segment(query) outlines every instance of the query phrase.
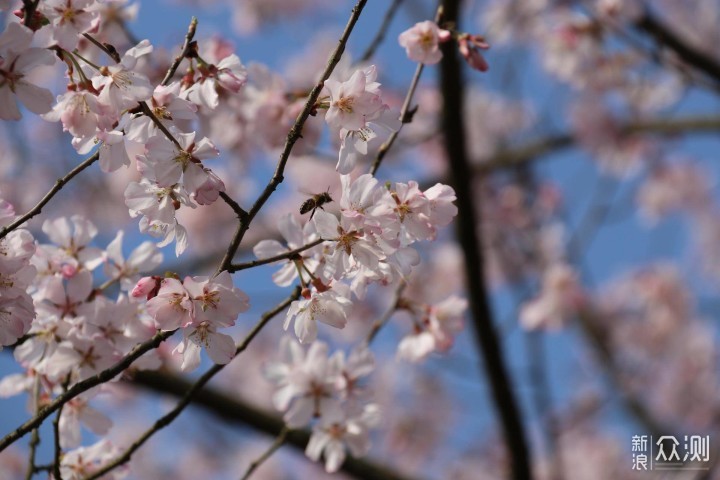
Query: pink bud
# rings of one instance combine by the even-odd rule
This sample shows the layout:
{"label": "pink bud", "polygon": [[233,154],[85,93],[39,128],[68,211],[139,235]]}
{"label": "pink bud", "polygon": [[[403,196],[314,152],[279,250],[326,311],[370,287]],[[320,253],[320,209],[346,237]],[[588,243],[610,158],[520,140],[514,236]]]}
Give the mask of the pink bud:
{"label": "pink bud", "polygon": [[218,198],[220,192],[225,192],[225,186],[221,179],[213,172],[210,169],[206,170],[208,174],[206,179],[195,192],[194,199],[201,205],[208,205],[214,203]]}
{"label": "pink bud", "polygon": [[60,270],[64,278],[68,279],[74,277],[77,272],[77,268],[75,265],[69,264],[63,264]]}
{"label": "pink bud", "polygon": [[141,278],[131,292],[131,296],[137,298],[145,296],[147,300],[155,297],[159,290],[161,284],[162,278],[158,276],[150,276]]}

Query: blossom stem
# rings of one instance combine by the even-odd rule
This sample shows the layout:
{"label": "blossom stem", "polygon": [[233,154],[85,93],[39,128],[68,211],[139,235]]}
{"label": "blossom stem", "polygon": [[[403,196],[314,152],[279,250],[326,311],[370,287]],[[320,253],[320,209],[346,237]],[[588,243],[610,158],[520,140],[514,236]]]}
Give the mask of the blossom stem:
{"label": "blossom stem", "polygon": [[[223,365],[216,364],[205,372],[185,393],[181,399],[172,410],[157,420],[150,429],[146,430],[125,452],[82,480],[97,480],[107,473],[129,461],[134,453],[157,432],[170,424],[190,403],[196,394],[218,373],[224,369],[227,364]],[[263,314],[260,319],[237,347],[235,351],[235,358],[244,351],[269,321],[280,313],[300,296],[300,288],[296,287],[292,294],[273,308]]]}
{"label": "blossom stem", "polygon": [[383,315],[374,322],[366,339],[368,345],[372,343],[378,333],[389,321],[398,309],[401,303],[402,294],[407,284],[402,280],[395,292],[391,305]]}
{"label": "blossom stem", "polygon": [[273,256],[244,263],[234,264],[230,265],[227,270],[228,272],[233,273],[242,270],[251,268],[276,262],[281,260],[290,259],[302,252],[312,248],[326,241],[323,239],[319,239],[292,250]]}
{"label": "blossom stem", "polygon": [[185,39],[180,52],[171,65],[161,83],[163,85],[168,85],[178,69],[180,64],[190,51],[196,31],[198,21],[196,17],[192,17],[188,29]]}
{"label": "blossom stem", "polygon": [[102,68],[91,61],[82,56],[76,49],[73,53],[72,51],[73,56],[74,56],[80,59],[87,64],[93,68],[98,71]]}
{"label": "blossom stem", "polygon": [[100,42],[91,35],[87,33],[83,33],[82,36],[88,40],[104,52],[113,59],[116,63],[120,63],[121,59],[119,54],[116,49],[108,44],[104,44]]}
{"label": "blossom stem", "polygon": [[242,480],[248,480],[254,471],[260,466],[276,451],[286,442],[289,431],[288,427],[284,426],[274,441],[266,451],[261,454],[258,458],[251,463],[241,479]]}

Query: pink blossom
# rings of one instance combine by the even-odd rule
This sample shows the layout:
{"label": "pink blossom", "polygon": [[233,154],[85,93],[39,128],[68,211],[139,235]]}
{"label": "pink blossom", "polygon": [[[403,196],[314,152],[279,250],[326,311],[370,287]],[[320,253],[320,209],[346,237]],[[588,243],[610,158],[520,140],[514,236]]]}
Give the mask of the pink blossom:
{"label": "pink blossom", "polygon": [[55,57],[50,51],[40,48],[28,48],[32,40],[33,34],[28,28],[14,22],[9,24],[5,31],[0,37],[0,119],[7,120],[20,120],[21,114],[17,106],[14,96],[27,108],[33,113],[42,114],[49,112],[52,108],[53,96],[51,92],[28,82],[26,78],[31,71],[43,65],[54,65]]}
{"label": "pink blossom", "polygon": [[311,343],[317,338],[317,321],[341,329],[345,327],[349,311],[352,306],[352,302],[334,289],[323,292],[313,291],[308,299],[294,301],[288,310],[284,327],[286,331],[294,318],[294,329],[297,337],[301,343]]}
{"label": "pink blossom", "polygon": [[147,311],[154,319],[159,328],[166,331],[172,330],[190,325],[194,319],[194,304],[188,291],[180,281],[174,278],[165,278],[162,281],[157,295],[149,300],[146,305]]}
{"label": "pink blossom", "polygon": [[436,64],[442,59],[442,53],[439,47],[439,43],[447,41],[451,38],[451,34],[448,30],[440,29],[435,22],[429,21],[425,21],[414,24],[414,26],[400,34],[398,38],[399,43],[406,51],[409,58],[414,61],[425,64]]}
{"label": "pink blossom", "polygon": [[247,311],[250,307],[248,296],[233,285],[231,276],[226,270],[213,278],[203,277],[186,277],[182,283],[193,302],[193,314],[195,322],[209,322],[216,326],[228,327],[233,325],[239,313]]}
{"label": "pink blossom", "polygon": [[382,101],[378,95],[367,90],[368,84],[368,77],[365,71],[357,70],[347,81],[343,82],[329,79],[325,81],[325,87],[330,94],[329,107],[325,117],[326,121],[331,127],[336,129],[359,130],[365,126],[366,118],[378,112],[382,105]]}
{"label": "pink blossom", "polygon": [[365,406],[360,415],[351,416],[339,409],[334,409],[324,414],[317,425],[313,428],[313,432],[304,452],[312,460],[318,462],[324,451],[325,469],[328,473],[334,473],[340,468],[346,457],[346,447],[355,458],[366,455],[370,448],[369,428],[378,425],[381,419],[378,405],[370,404]]}
{"label": "pink blossom", "polygon": [[485,40],[484,38],[478,35],[463,34],[458,37],[458,47],[461,54],[471,68],[485,73],[489,68],[488,63],[480,52],[480,50],[487,50],[491,47]]}
{"label": "pink blossom", "polygon": [[65,50],[70,51],[74,50],[77,46],[79,40],[78,36],[81,34],[97,28],[99,24],[100,18],[93,9],[96,0],[45,0],[38,5],[39,10],[50,22],[52,33],[52,37],[56,44]]}
{"label": "pink blossom", "polygon": [[233,339],[228,335],[218,333],[215,326],[204,320],[195,326],[188,327],[183,330],[183,341],[174,351],[184,356],[181,368],[182,371],[192,371],[200,365],[200,352],[203,346],[214,363],[223,365],[229,363],[235,355],[235,345]]}
{"label": "pink blossom", "polygon": [[554,264],[547,269],[543,275],[541,292],[537,298],[524,305],[520,313],[520,322],[527,329],[543,328],[558,329],[572,316],[576,314],[586,301],[584,293],[575,272],[570,266],[563,264]]}
{"label": "pink blossom", "polygon": [[125,259],[122,253],[122,244],[124,236],[124,231],[119,231],[113,241],[107,246],[104,260],[104,271],[105,275],[112,279],[119,279],[123,290],[130,290],[136,282],[138,274],[154,270],[162,263],[163,258],[162,254],[152,242],[143,242],[131,252],[129,257]]}
{"label": "pink blossom", "polygon": [[102,104],[111,108],[113,112],[118,113],[125,109],[133,107],[138,102],[146,100],[152,96],[153,88],[147,77],[134,70],[140,57],[152,52],[153,48],[147,40],[143,40],[125,53],[119,64],[102,68],[100,73],[92,78],[93,87],[100,91],[98,99]]}

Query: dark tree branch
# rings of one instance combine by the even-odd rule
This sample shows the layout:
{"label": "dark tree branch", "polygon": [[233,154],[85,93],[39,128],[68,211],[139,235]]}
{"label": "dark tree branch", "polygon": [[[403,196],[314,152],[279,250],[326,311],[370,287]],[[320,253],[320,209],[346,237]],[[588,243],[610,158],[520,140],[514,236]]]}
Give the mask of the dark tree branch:
{"label": "dark tree branch", "polygon": [[637,28],[653,37],[659,44],[666,47],[674,52],[678,55],[679,59],[697,69],[716,81],[720,83],[720,61],[689,44],[660,20],[654,16],[647,10],[640,19],[635,22]]}
{"label": "dark tree branch", "polygon": [[[262,433],[272,436],[277,437],[285,426],[283,420],[275,415],[255,407],[233,396],[212,388],[203,388],[195,394],[193,404],[206,410],[224,420],[248,426]],[[157,392],[178,396],[184,395],[192,386],[189,381],[175,374],[150,371],[138,371],[132,380],[132,384]],[[364,480],[413,480],[388,467],[377,464],[369,460],[357,459],[349,456],[342,465],[341,471],[356,478]],[[306,430],[292,430],[288,434],[286,443],[303,452],[311,435]]]}
{"label": "dark tree branch", "polygon": [[[443,100],[442,117],[442,130],[454,188],[457,196],[458,215],[455,221],[458,239],[465,256],[465,272],[474,332],[491,388],[492,398],[500,418],[512,475],[515,480],[526,480],[532,478],[530,454],[520,410],[512,388],[512,383],[503,354],[501,341],[494,325],[493,316],[484,276],[484,261],[481,251],[481,239],[478,234],[480,218],[474,204],[473,173],[467,153],[463,118],[464,98],[464,88],[460,60],[453,44],[449,41],[443,45],[443,56],[440,66],[440,83]],[[457,24],[460,14],[460,0],[444,0],[444,21]]]}

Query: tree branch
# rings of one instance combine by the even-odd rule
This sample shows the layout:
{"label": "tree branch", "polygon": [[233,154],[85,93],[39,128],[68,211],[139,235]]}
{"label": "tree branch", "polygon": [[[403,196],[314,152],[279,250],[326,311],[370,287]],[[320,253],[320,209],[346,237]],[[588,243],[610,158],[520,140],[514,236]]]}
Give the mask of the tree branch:
{"label": "tree branch", "polygon": [[138,345],[121,360],[109,368],[74,385],[38,411],[36,415],[0,440],[0,452],[32,430],[42,424],[44,420],[54,412],[58,410],[66,403],[82,393],[96,386],[111,380],[131,366],[133,362],[149,351],[158,347],[161,343],[172,335],[175,331],[159,332],[150,339]]}
{"label": "tree branch", "polygon": [[188,29],[181,51],[176,57],[166,73],[166,74],[161,83],[163,85],[167,85],[175,74],[180,64],[190,51],[192,47],[193,39],[195,35],[198,22],[197,17],[192,17]]}
{"label": "tree branch", "polygon": [[403,0],[393,0],[385,14],[382,23],[373,39],[359,59],[360,63],[368,62],[374,55],[378,48],[384,40],[391,23],[395,16]]}
{"label": "tree branch", "polygon": [[42,209],[68,182],[77,175],[94,163],[99,159],[99,152],[97,152],[78,165],[63,177],[57,180],[55,184],[37,204],[31,209],[9,225],[0,230],[0,239],[4,238],[8,234],[29,220],[41,213]]}
{"label": "tree branch", "polygon": [[240,221],[232,240],[216,273],[229,269],[236,252],[245,234],[254,218],[278,186],[284,179],[284,170],[293,148],[298,139],[302,137],[302,128],[315,107],[316,102],[324,86],[324,82],[329,78],[341,58],[350,35],[354,28],[368,0],[358,0],[335,49],[331,54],[321,78],[310,93],[303,109],[298,116],[294,124],[289,131],[284,147],[273,175],[268,183],[249,211],[247,217]]}
{"label": "tree branch", "polygon": [[[130,460],[133,454],[148,440],[156,433],[174,421],[190,403],[198,392],[218,373],[227,365],[215,364],[192,385],[184,394],[176,406],[169,412],[157,420],[150,429],[146,430],[124,453],[84,479],[85,480],[95,480]],[[300,290],[298,286],[289,297],[270,310],[264,313],[259,321],[236,348],[234,359],[247,348],[251,342],[270,320],[281,312],[300,296]]]}
{"label": "tree branch", "polygon": [[228,267],[227,271],[231,273],[246,269],[268,264],[285,259],[292,259],[302,252],[321,244],[327,240],[322,239],[318,239],[298,248],[274,256],[238,264],[232,264]]}
{"label": "tree branch", "polygon": [[[463,119],[464,93],[461,65],[455,47],[450,41],[443,45],[443,57],[440,64],[440,85],[443,98],[442,125],[446,151],[457,199],[458,215],[455,221],[458,240],[464,252],[465,258],[464,265],[472,317],[476,339],[491,388],[492,398],[501,421],[512,477],[517,480],[527,480],[532,478],[530,454],[522,419],[503,354],[501,342],[494,325],[492,311],[484,277],[484,261],[481,250],[482,241],[478,234],[480,218],[475,208],[476,197],[473,186],[473,174],[467,153]],[[444,22],[458,23],[460,10],[460,0],[444,0]]]}
{"label": "tree branch", "polygon": [[[260,432],[276,437],[284,427],[284,421],[275,415],[255,407],[233,396],[212,388],[204,388],[196,393],[193,403],[225,420],[246,425]],[[137,371],[130,384],[161,393],[182,396],[192,385],[189,381],[175,374],[150,371]],[[347,474],[362,480],[413,480],[388,467],[377,464],[369,460],[357,459],[349,456],[341,466],[341,470]],[[311,434],[304,430],[293,430],[288,433],[287,444],[303,452]]]}
{"label": "tree branch", "polygon": [[[519,146],[500,150],[490,157],[482,161],[476,168],[476,173],[483,175],[500,170],[509,169],[566,148],[573,147],[577,139],[570,133],[564,133],[545,136],[540,139],[529,141]],[[704,116],[690,116],[674,119],[659,119],[630,122],[619,125],[618,130],[626,134],[640,134],[677,135],[690,132],[703,133],[717,133],[720,129],[720,117]]]}
{"label": "tree branch", "polygon": [[708,54],[690,45],[675,32],[648,11],[646,11],[641,18],[634,23],[638,29],[650,35],[660,44],[675,52],[682,61],[694,67],[698,70],[704,73],[716,81],[720,82],[720,61]]}

